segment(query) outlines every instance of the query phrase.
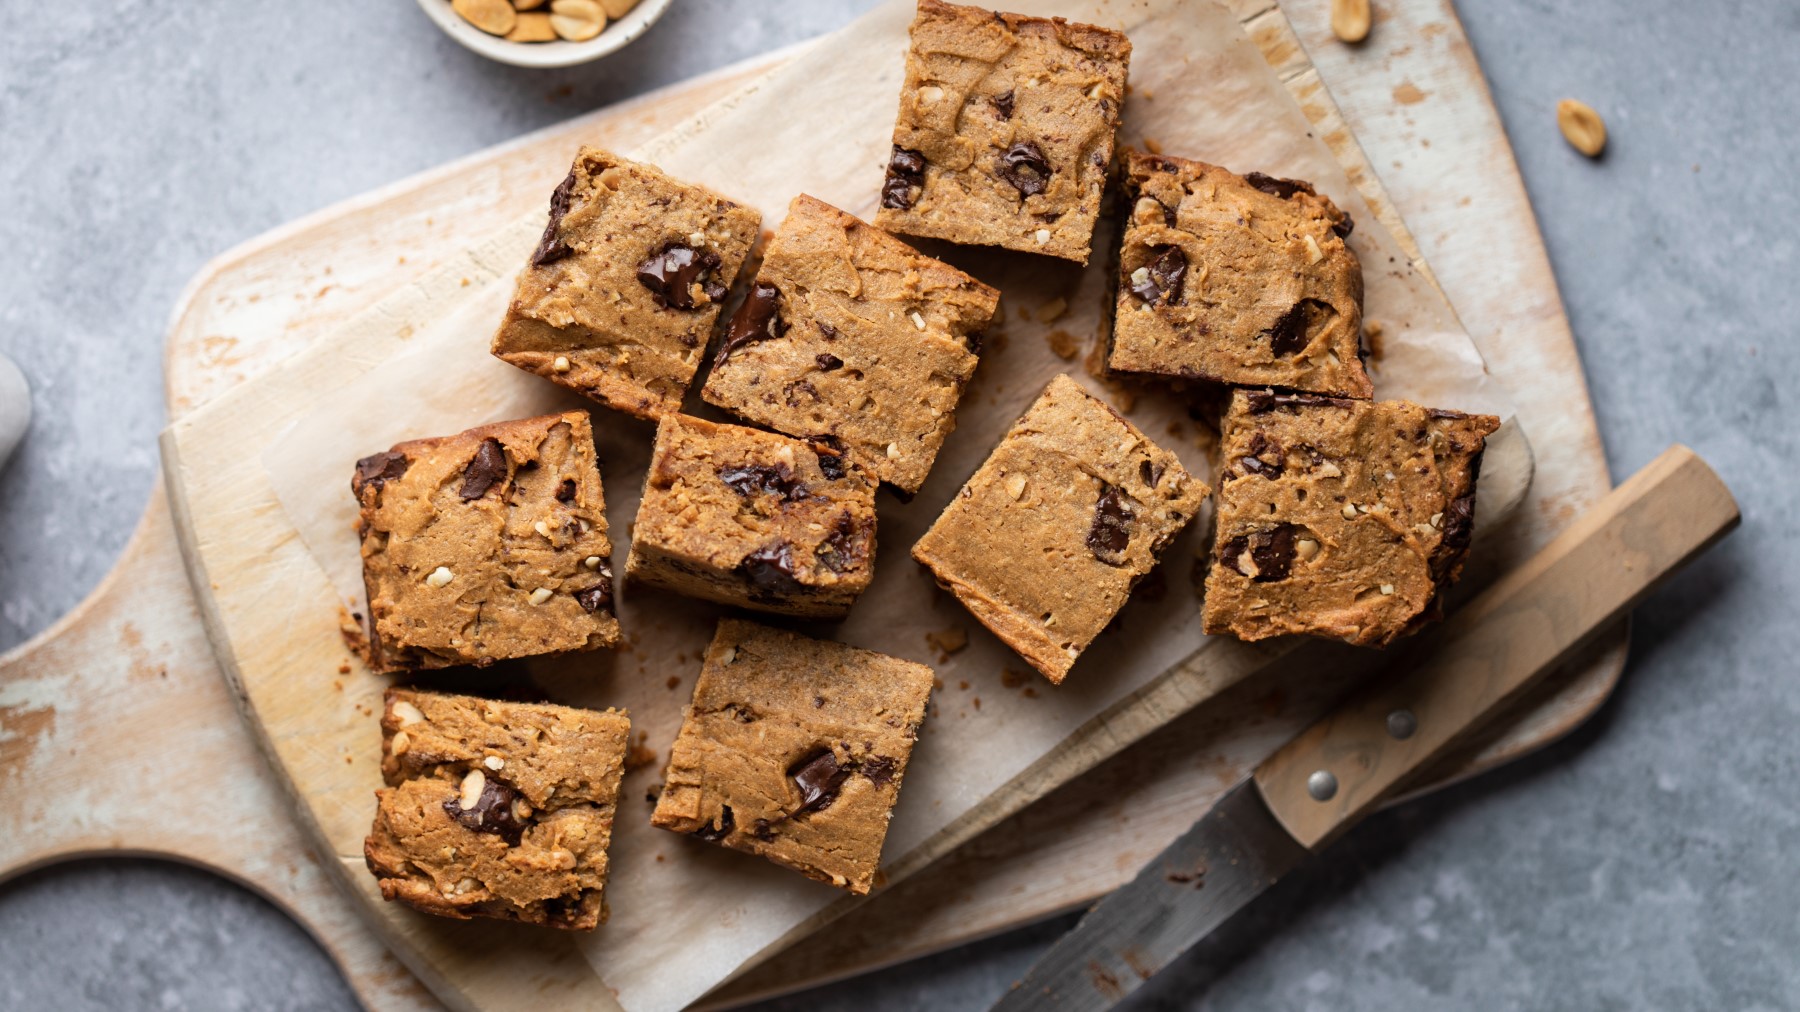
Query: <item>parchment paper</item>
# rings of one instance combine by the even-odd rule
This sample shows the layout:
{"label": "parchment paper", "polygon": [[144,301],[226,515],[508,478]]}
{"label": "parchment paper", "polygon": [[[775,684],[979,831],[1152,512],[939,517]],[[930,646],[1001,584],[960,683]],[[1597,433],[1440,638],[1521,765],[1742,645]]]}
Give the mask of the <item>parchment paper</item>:
{"label": "parchment paper", "polygon": [[[1209,518],[1202,516],[1166,554],[1161,577],[1143,588],[1060,687],[1052,687],[989,635],[908,558],[909,547],[1052,375],[1068,371],[1108,398],[1196,473],[1210,477],[1209,438],[1179,398],[1151,386],[1111,386],[1088,374],[1104,301],[1109,298],[1110,224],[1096,237],[1094,261],[1085,270],[1042,257],[933,245],[925,247],[1003,290],[1002,313],[931,479],[910,505],[882,493],[876,581],[847,621],[805,630],[935,666],[941,679],[883,852],[889,865],[921,845],[1095,715],[1200,646],[1195,562]],[[656,786],[720,608],[626,585],[619,596],[625,648],[526,664],[529,676],[560,702],[626,708],[657,760],[627,774],[612,847],[611,920],[581,943],[588,958],[629,1010],[675,1009],[695,1000],[842,894],[756,858],[650,828],[646,792]],[[1122,142],[1141,147],[1150,137],[1166,152],[1311,181],[1357,219],[1351,243],[1366,268],[1366,318],[1383,327],[1383,355],[1373,368],[1379,397],[1404,397],[1432,406],[1512,414],[1448,305],[1377,221],[1294,101],[1230,14],[1208,0],[1047,0],[1008,7],[1123,28],[1135,45]],[[319,398],[316,409],[267,449],[263,460],[285,511],[346,602],[360,605],[361,586],[348,481],[354,460],[404,439],[450,433],[487,421],[528,416],[583,402],[488,355],[488,342],[512,288],[508,277],[455,302],[439,320],[366,347],[367,370]],[[911,0],[892,0],[761,83],[632,155],[758,208],[772,230],[801,190],[869,219],[878,196],[898,94]],[[594,418],[615,550],[614,568],[621,571],[653,433],[651,426],[596,407]],[[943,658],[925,637],[952,628],[968,633],[968,647]],[[521,265],[543,223],[537,216],[516,227]],[[688,410],[719,418],[690,394]]]}

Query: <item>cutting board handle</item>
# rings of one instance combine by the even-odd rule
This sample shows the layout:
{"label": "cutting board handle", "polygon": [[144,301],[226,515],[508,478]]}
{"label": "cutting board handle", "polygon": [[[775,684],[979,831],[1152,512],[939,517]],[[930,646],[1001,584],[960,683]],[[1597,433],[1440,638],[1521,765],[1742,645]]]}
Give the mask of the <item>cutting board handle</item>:
{"label": "cutting board handle", "polygon": [[1688,448],[1676,444],[1613,491],[1532,558],[1497,581],[1438,628],[1418,652],[1420,662],[1393,679],[1381,679],[1284,746],[1259,767],[1254,778],[1268,806],[1294,838],[1312,850],[1324,846],[1404,785],[1410,776],[1461,744],[1472,732],[1643,599],[1666,577],[1738,525],[1739,511],[1731,494],[1711,468]]}

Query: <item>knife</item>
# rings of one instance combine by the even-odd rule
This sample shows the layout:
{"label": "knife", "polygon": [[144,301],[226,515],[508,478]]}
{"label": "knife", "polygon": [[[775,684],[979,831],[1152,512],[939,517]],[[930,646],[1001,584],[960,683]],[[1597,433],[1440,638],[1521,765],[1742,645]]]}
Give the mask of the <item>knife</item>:
{"label": "knife", "polygon": [[1099,902],[992,1007],[998,1012],[1028,1009],[1091,1010],[1110,1008],[1292,869],[1409,785],[1413,777],[1463,744],[1484,724],[1649,594],[1659,583],[1738,525],[1739,511],[1728,489],[1706,463],[1688,448],[1676,444],[1607,495],[1543,549],[1470,601],[1420,644],[1420,662],[1392,678],[1379,678],[1271,755],[1128,883]]}

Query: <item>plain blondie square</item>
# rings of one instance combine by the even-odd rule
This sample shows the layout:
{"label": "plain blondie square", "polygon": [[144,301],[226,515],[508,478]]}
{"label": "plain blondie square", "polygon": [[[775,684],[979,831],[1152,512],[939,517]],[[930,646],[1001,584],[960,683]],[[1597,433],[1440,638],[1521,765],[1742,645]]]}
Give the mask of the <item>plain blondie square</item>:
{"label": "plain blondie square", "polygon": [[817,199],[801,195],[769,243],[751,293],[734,316],[702,394],[707,401],[750,420],[797,437],[828,435],[840,440],[852,458],[907,494],[922,486],[946,437],[954,429],[956,408],[976,366],[981,332],[996,314],[998,291]]}
{"label": "plain blondie square", "polygon": [[381,671],[435,668],[614,646],[619,639],[603,490],[588,414],[576,411],[477,427],[454,436],[407,441],[357,462],[351,488],[358,501],[370,664]]}
{"label": "plain blondie square", "polygon": [[384,897],[436,915],[465,919],[478,916],[579,930],[589,930],[606,919],[603,891],[609,870],[608,851],[630,728],[625,712],[593,711],[550,704],[517,703],[396,688],[387,691],[381,723],[384,789],[377,791],[377,815],[365,845],[365,861]]}
{"label": "plain blondie square", "polygon": [[1261,391],[1236,391],[1223,419],[1216,536],[1203,607],[1204,630],[1253,641],[1284,634],[1309,634],[1364,645],[1384,645],[1438,614],[1442,593],[1458,576],[1472,537],[1478,471],[1486,437],[1499,427],[1498,417],[1428,409],[1403,401],[1376,402]]}
{"label": "plain blondie square", "polygon": [[1269,386],[1358,398],[1372,397],[1373,388],[1361,360],[1363,277],[1359,260],[1345,241],[1353,227],[1351,219],[1305,182],[1252,173],[1242,176],[1208,163],[1130,151],[1125,155],[1124,192],[1127,214],[1121,241],[1118,284],[1107,358],[1108,369],[1123,372],[1202,379],[1232,385]]}
{"label": "plain blondie square", "polygon": [[1193,519],[1209,489],[1190,475],[1174,456],[1068,377],[1058,375],[1018,421],[913,548],[913,555],[984,624],[1053,683],[1060,683],[1081,654],[1121,609],[1136,583],[1154,568],[1163,549]]}
{"label": "plain blondie square", "polygon": [[967,244],[999,246],[1086,263],[1112,157],[1115,133],[1124,99],[1131,44],[1122,33],[1095,26],[926,0],[920,0],[912,27],[892,148],[875,224],[891,231]]}
{"label": "plain blondie square", "polygon": [[872,888],[888,826],[935,679],[929,666],[735,619],[720,622],[669,758],[665,783],[652,816],[653,825],[754,854],[860,896]]}
{"label": "plain blondie square", "polygon": [[801,440],[773,433],[671,413],[660,422],[627,560],[626,577],[633,585],[640,581],[693,597],[768,612],[806,617],[841,618],[871,582],[876,544],[875,479],[828,440]]}
{"label": "plain blondie square", "polygon": [[492,343],[493,355],[618,410],[651,420],[678,408],[700,364],[728,291],[758,237],[760,214],[704,187],[676,180],[650,165],[633,162],[598,148],[584,147],[552,196],[547,227],[519,278],[510,307]]}

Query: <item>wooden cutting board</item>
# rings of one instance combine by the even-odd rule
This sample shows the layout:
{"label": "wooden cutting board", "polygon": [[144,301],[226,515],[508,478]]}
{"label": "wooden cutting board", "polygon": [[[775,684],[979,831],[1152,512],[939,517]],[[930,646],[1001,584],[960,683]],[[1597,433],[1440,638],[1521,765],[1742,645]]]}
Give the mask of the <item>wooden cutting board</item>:
{"label": "wooden cutting board", "polygon": [[[160,491],[114,575],[72,616],[0,662],[0,811],[27,830],[0,841],[0,868],[9,872],[80,852],[162,852],[220,870],[261,890],[305,922],[343,965],[357,991],[374,1008],[431,1004],[336,891],[294,822],[215,669],[181,570]],[[1574,347],[1509,150],[1452,10],[1436,3],[1387,4],[1371,42],[1355,52],[1328,39],[1324,0],[1291,0],[1304,50],[1276,11],[1239,3],[1239,12],[1327,137],[1360,135],[1402,212],[1428,241],[1425,251],[1500,379],[1517,392],[1520,418],[1536,444],[1540,467],[1525,521],[1547,537],[1608,484]],[[1209,704],[842,920],[800,959],[778,956],[733,985],[737,996],[784,989],[890,962],[1076,905],[1120,882],[1319,705],[1305,685],[1253,685]],[[541,203],[544,180],[558,176],[577,137],[625,148],[662,130],[781,59],[780,55],[589,116],[326,211],[225,255],[198,278],[177,314],[168,349],[169,404],[178,417]],[[1504,761],[1568,731],[1605,698],[1623,662],[1623,635],[1615,635],[1592,661],[1575,666],[1458,774]],[[540,981],[579,992],[591,974],[574,952],[531,954]],[[204,826],[165,817],[169,808],[212,813]],[[1191,754],[1199,734],[1214,745],[1203,756]],[[1341,98],[1342,121],[1320,78]]]}

